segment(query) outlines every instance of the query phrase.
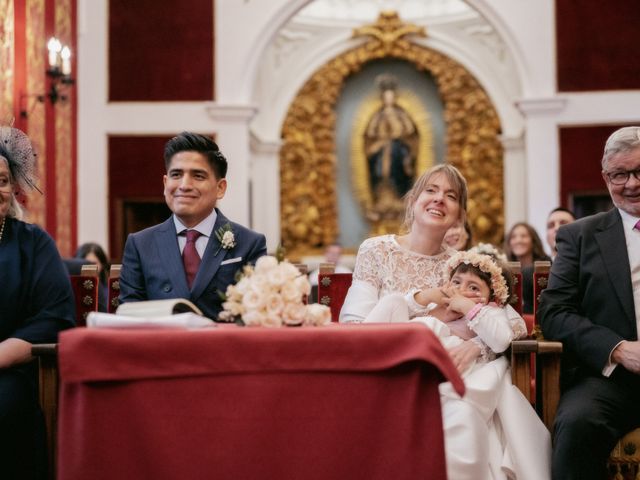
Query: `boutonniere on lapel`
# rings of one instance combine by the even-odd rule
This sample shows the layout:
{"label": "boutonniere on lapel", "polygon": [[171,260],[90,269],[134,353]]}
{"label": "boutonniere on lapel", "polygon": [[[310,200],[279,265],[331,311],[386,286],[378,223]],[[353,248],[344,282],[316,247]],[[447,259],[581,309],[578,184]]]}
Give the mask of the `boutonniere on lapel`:
{"label": "boutonniere on lapel", "polygon": [[220,243],[220,246],[216,252],[215,255],[219,254],[220,249],[230,250],[236,246],[236,242],[234,234],[230,223],[227,223],[218,229],[217,229],[215,233],[216,237]]}

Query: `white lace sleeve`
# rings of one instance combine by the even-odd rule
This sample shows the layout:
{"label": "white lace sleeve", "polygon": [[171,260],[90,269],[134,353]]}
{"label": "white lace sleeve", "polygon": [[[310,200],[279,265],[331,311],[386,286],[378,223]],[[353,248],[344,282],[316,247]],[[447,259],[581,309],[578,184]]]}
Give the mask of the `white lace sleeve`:
{"label": "white lace sleeve", "polygon": [[521,315],[517,313],[513,307],[509,305],[505,308],[509,323],[511,328],[513,332],[513,340],[521,339],[528,335],[527,327],[525,322]]}
{"label": "white lace sleeve", "polygon": [[374,238],[363,241],[357,253],[353,276],[353,280],[366,282],[373,286],[379,292],[382,285],[382,278],[381,266],[384,259],[382,257],[384,253],[381,249],[381,244]]}
{"label": "white lace sleeve", "polygon": [[526,334],[526,326],[522,317],[509,306],[505,308],[494,306],[484,306],[473,319],[468,322],[469,328],[473,330],[487,347],[496,353],[502,353],[509,347],[512,341]]}

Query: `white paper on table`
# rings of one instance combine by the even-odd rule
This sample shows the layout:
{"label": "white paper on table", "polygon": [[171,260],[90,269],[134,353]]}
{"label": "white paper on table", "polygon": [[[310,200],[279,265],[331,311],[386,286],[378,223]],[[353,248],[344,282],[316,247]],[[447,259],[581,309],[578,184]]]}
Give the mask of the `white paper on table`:
{"label": "white paper on table", "polygon": [[215,327],[216,325],[213,321],[203,316],[190,312],[172,315],[153,317],[139,317],[111,314],[99,312],[90,312],[87,318],[87,328],[105,328],[126,329],[131,328],[138,329],[145,328],[152,329],[175,328],[193,329]]}

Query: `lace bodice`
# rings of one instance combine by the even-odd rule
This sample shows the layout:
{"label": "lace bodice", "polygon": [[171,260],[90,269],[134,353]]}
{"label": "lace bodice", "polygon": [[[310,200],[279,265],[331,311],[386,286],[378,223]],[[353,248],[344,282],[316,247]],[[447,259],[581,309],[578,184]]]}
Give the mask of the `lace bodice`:
{"label": "lace bodice", "polygon": [[357,255],[353,279],[367,282],[376,288],[380,297],[393,293],[407,294],[410,290],[438,287],[444,283],[445,277],[446,263],[455,251],[447,248],[444,252],[434,256],[428,256],[413,252],[400,246],[393,235],[384,235],[365,240],[360,247]]}

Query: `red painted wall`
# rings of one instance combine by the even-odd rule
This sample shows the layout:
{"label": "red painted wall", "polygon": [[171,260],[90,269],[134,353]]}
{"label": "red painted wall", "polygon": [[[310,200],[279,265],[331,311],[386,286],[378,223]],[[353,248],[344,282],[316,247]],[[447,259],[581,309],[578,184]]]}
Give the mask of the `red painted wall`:
{"label": "red painted wall", "polygon": [[163,157],[164,145],[173,135],[167,136],[110,136],[108,142],[109,174],[109,223],[110,241],[109,250],[113,259],[118,262],[122,252],[123,245],[122,238],[129,232],[123,231],[122,218],[122,202],[129,200],[139,200],[160,201],[163,197],[163,177],[165,170]]}
{"label": "red painted wall", "polygon": [[212,100],[214,96],[214,45],[213,0],[109,0],[109,101],[185,101]]}
{"label": "red painted wall", "polygon": [[558,91],[588,91],[630,89],[640,89],[639,61],[640,55],[640,0],[556,0],[556,26]]}
{"label": "red painted wall", "polygon": [[599,125],[595,126],[563,127],[559,129],[561,168],[561,202],[563,207],[572,207],[570,199],[572,195],[577,194],[598,193],[607,194],[607,188],[601,176],[601,161],[605,143],[610,134],[619,128],[627,125]]}

